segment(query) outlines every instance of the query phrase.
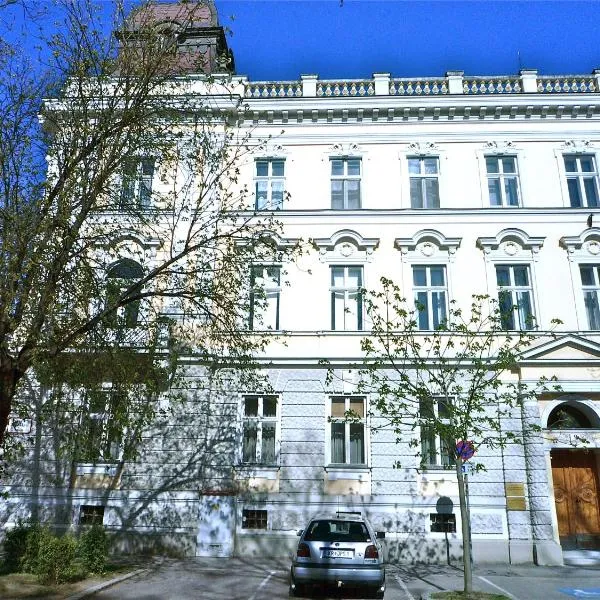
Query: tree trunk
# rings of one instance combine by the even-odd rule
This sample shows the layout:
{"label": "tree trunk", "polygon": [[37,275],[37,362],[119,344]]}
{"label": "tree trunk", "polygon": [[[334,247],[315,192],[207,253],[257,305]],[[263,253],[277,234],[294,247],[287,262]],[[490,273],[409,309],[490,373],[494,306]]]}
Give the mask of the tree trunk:
{"label": "tree trunk", "polygon": [[0,448],[3,446],[5,439],[12,408],[17,385],[24,374],[24,372],[15,367],[13,360],[0,360]]}
{"label": "tree trunk", "polygon": [[463,547],[464,586],[464,594],[471,593],[472,589],[471,541],[470,516],[467,501],[467,493],[465,477],[462,471],[463,460],[458,456],[455,461],[459,492],[459,502],[460,506]]}

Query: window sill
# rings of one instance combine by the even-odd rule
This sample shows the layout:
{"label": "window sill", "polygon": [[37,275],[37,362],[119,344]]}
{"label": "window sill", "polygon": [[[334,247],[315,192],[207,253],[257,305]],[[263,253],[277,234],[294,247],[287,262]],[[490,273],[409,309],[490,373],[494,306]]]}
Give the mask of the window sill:
{"label": "window sill", "polygon": [[76,466],[76,475],[104,475],[115,476],[118,468],[118,462],[113,462],[84,463],[78,463]]}
{"label": "window sill", "polygon": [[332,464],[324,466],[324,469],[328,476],[328,480],[334,480],[341,479],[360,480],[364,479],[365,474],[370,474],[371,470],[369,466],[365,465],[359,465]]}
{"label": "window sill", "polygon": [[419,475],[433,475],[440,476],[449,475],[456,476],[456,470],[454,466],[449,467],[445,467],[441,465],[430,465],[419,468]]}
{"label": "window sill", "polygon": [[278,465],[266,465],[242,464],[235,467],[235,473],[237,478],[253,478],[276,479],[280,468]]}

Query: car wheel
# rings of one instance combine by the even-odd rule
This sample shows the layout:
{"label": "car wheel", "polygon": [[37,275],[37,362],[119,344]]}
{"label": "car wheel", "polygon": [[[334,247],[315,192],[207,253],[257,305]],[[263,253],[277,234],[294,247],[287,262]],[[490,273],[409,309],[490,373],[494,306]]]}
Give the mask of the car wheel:
{"label": "car wheel", "polygon": [[296,584],[294,589],[290,583],[289,592],[289,596],[292,597],[302,597],[304,594],[304,588],[300,585]]}
{"label": "car wheel", "polygon": [[293,578],[293,576],[290,572],[290,576],[289,595],[291,597],[299,597],[303,595],[303,587],[295,582]]}

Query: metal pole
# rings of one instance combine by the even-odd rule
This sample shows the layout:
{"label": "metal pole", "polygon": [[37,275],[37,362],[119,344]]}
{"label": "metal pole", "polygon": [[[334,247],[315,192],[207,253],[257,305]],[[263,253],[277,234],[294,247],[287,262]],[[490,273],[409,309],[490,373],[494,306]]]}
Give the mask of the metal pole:
{"label": "metal pole", "polygon": [[472,538],[471,523],[470,506],[469,491],[468,478],[468,469],[464,461],[463,464],[465,467],[464,479],[465,491],[466,509],[468,521],[468,533],[470,553],[470,558],[471,568],[473,565],[473,561]]}

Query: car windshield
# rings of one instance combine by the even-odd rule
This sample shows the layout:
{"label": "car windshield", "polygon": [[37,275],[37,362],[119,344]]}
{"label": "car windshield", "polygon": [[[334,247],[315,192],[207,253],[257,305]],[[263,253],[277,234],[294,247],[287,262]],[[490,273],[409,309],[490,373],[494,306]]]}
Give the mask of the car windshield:
{"label": "car windshield", "polygon": [[370,536],[367,528],[364,523],[352,521],[334,520],[324,519],[311,522],[304,537],[304,541],[343,542],[366,542],[370,541]]}

